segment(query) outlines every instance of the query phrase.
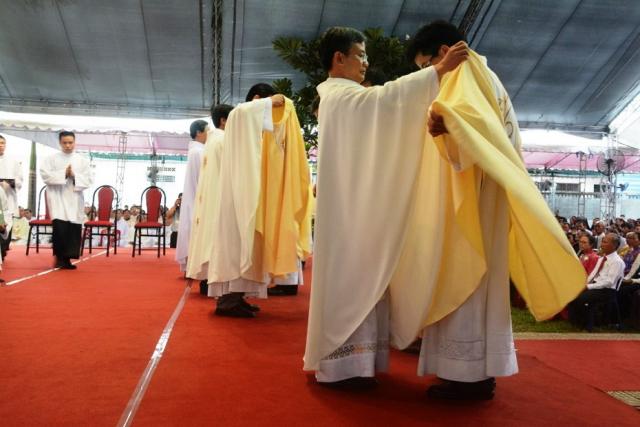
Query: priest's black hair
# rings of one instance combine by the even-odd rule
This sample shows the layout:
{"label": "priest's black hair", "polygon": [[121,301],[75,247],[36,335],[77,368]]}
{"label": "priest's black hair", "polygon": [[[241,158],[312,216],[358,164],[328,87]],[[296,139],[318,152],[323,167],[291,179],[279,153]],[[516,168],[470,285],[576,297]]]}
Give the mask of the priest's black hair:
{"label": "priest's black hair", "polygon": [[1,134],[0,135],[0,139],[6,141],[5,137]]}
{"label": "priest's black hair", "polygon": [[206,121],[202,120],[195,120],[190,126],[190,136],[194,141],[196,137],[198,132],[205,132],[205,130],[208,124]]}
{"label": "priest's black hair", "polygon": [[59,139],[59,141],[64,137],[69,136],[73,137],[75,141],[75,133],[71,131],[60,131],[58,135]]}
{"label": "priest's black hair", "polygon": [[246,97],[245,101],[248,102],[253,100],[257,94],[260,98],[266,98],[276,94],[275,89],[270,85],[266,83],[258,83],[251,87]]}
{"label": "priest's black hair", "polygon": [[211,116],[213,123],[216,128],[220,128],[221,120],[223,119],[227,119],[229,115],[233,108],[233,106],[226,104],[219,104],[211,107]]}
{"label": "priest's black hair", "polygon": [[361,43],[365,42],[366,39],[363,33],[355,29],[347,27],[330,27],[322,36],[319,48],[319,56],[324,70],[328,72],[331,68],[334,54],[339,51],[347,56],[353,44]]}
{"label": "priest's black hair", "polygon": [[444,45],[448,46],[452,46],[460,41],[465,41],[464,35],[460,32],[456,26],[443,20],[437,20],[420,28],[412,39],[411,38],[407,46],[406,54],[408,61],[412,63],[418,54],[437,56],[440,46]]}

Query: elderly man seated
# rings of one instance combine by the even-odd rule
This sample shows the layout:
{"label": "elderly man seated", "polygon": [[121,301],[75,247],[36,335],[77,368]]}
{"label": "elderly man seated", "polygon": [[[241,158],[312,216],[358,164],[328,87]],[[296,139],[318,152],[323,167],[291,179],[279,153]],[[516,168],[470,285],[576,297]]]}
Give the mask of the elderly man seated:
{"label": "elderly man seated", "polygon": [[601,245],[603,255],[598,261],[594,269],[587,279],[586,288],[574,301],[569,304],[569,320],[574,324],[585,327],[587,318],[587,310],[589,306],[605,303],[611,299],[613,293],[615,293],[619,282],[624,277],[625,264],[623,260],[616,252],[621,242],[620,236],[614,233],[608,233],[603,237]]}

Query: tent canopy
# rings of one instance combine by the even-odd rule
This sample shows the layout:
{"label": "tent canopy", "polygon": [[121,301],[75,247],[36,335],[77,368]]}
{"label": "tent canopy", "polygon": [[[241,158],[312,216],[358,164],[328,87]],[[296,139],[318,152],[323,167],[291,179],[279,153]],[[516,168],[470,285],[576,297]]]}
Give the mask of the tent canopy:
{"label": "tent canopy", "polygon": [[241,100],[253,83],[289,76],[299,86],[305,79],[276,56],[270,44],[277,36],[297,36],[307,39],[320,35],[328,26],[381,27],[387,33],[404,39],[424,23],[443,18],[466,29],[471,46],[488,57],[490,66],[498,73],[512,97],[520,119],[527,126],[603,129],[639,91],[640,59],[640,9],[636,0],[491,0],[319,0],[299,2],[284,0],[134,0],[0,0],[0,109],[10,111],[165,117],[203,116],[214,101],[233,103]]}

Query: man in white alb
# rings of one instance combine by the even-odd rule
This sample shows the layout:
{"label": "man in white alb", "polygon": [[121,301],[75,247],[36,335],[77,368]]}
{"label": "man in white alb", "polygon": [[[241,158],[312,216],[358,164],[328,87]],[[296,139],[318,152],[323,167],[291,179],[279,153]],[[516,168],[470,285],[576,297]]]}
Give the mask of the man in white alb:
{"label": "man in white alb", "polygon": [[79,258],[80,250],[82,225],[85,219],[83,191],[92,185],[93,179],[89,162],[85,157],[75,152],[75,133],[68,131],[61,131],[59,135],[60,152],[54,153],[44,160],[40,168],[40,174],[47,187],[47,201],[53,223],[53,233],[52,237],[53,251],[56,258],[55,266],[64,269],[77,269],[69,260]]}

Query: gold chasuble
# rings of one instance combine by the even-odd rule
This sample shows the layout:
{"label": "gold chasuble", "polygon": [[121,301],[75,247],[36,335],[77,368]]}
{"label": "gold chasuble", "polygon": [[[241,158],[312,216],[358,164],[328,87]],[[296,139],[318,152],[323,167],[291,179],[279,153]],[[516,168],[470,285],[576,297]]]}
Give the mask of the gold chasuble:
{"label": "gold chasuble", "polygon": [[[508,262],[511,278],[537,320],[546,320],[561,310],[584,289],[586,278],[584,270],[555,218],[528,174],[523,161],[505,131],[518,132],[517,123],[505,123],[491,75],[482,58],[471,50],[469,60],[457,69],[444,77],[439,95],[431,108],[443,116],[449,133],[435,139],[437,146],[444,158],[455,157],[462,170],[450,173],[450,185],[455,222],[467,243],[465,253],[456,252],[456,256],[467,270],[472,266],[476,277],[484,275],[481,261],[484,256],[480,231],[476,189],[484,174],[494,180],[506,193],[509,205],[510,221]],[[448,273],[441,271],[425,324],[432,324],[445,316],[475,290],[479,282],[457,283],[446,280]]]}
{"label": "gold chasuble", "polygon": [[268,281],[270,277],[296,272],[298,268],[297,260],[306,258],[311,252],[310,227],[311,215],[308,206],[312,199],[309,190],[310,177],[302,134],[293,103],[286,98],[285,105],[272,111],[273,131],[263,129],[264,100],[254,101],[241,104],[232,111],[227,122],[221,164],[220,198],[219,206],[214,216],[215,230],[209,261],[208,278],[209,282],[222,282],[242,278],[258,282]]}

